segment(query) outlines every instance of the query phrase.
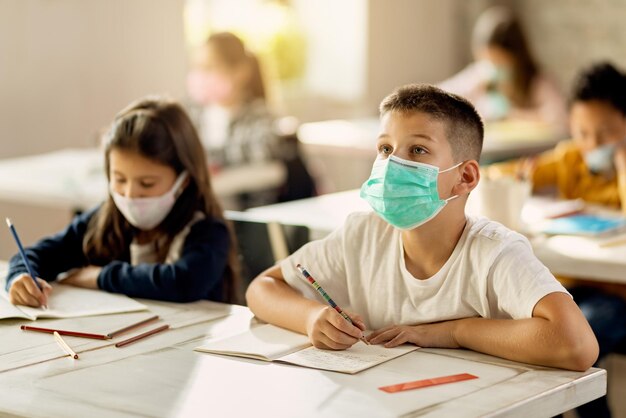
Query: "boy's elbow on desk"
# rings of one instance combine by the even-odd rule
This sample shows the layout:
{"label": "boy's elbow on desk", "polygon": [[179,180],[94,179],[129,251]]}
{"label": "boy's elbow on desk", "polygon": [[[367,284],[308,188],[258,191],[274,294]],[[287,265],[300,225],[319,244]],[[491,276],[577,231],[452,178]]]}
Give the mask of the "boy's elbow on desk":
{"label": "boy's elbow on desk", "polygon": [[561,358],[563,368],[575,371],[585,371],[594,365],[599,355],[599,348],[598,343],[593,333],[591,332],[587,335],[581,335],[576,338],[573,338],[565,344],[559,352],[562,353]]}

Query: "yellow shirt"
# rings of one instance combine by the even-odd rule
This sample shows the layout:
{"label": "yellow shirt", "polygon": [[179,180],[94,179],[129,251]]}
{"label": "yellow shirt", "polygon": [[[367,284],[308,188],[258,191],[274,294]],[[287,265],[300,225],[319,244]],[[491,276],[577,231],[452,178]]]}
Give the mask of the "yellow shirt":
{"label": "yellow shirt", "polygon": [[[571,140],[561,142],[553,149],[540,154],[535,161],[531,178],[534,192],[539,191],[547,187],[556,187],[559,197],[565,199],[573,199],[580,198],[587,202],[620,208],[626,213],[626,206],[620,203],[626,201],[626,173],[622,173],[608,177],[602,174],[594,174],[589,171],[577,146]],[[522,160],[497,164],[490,167],[488,171],[503,174],[513,174],[520,171]]]}
{"label": "yellow shirt", "polygon": [[[587,202],[620,208],[626,213],[626,195],[626,173],[619,173],[610,177],[599,174],[594,174],[589,171],[582,155],[577,146],[571,140],[561,142],[553,149],[540,154],[535,161],[531,178],[534,192],[547,187],[556,187],[559,197],[566,199],[573,199],[580,198]],[[626,299],[626,286],[622,284],[607,283],[558,277],[559,281],[567,287],[585,285],[602,289],[606,292],[616,294]],[[501,174],[514,174],[521,171],[523,160],[494,164],[487,170]]]}

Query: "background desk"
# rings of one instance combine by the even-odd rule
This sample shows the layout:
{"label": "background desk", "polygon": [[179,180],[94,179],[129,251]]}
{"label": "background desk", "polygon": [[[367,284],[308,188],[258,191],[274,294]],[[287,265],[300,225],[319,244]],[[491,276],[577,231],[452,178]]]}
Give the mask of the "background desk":
{"label": "background desk", "polygon": [[[359,417],[367,416],[388,417],[404,415],[473,417],[478,416],[552,416],[603,395],[606,389],[606,371],[594,368],[582,373],[526,365],[464,350],[421,349],[355,375],[350,375],[244,359],[192,352],[206,338],[219,338],[247,329],[253,317],[245,307],[234,307],[231,315],[221,319],[180,327],[154,336],[124,348],[109,345],[80,353],[79,361],[66,357],[40,362],[0,373],[0,415],[36,417],[129,417],[144,416],[167,417],[224,416],[321,417],[326,416]],[[388,395],[376,388],[383,385],[464,372],[475,374],[480,379]],[[13,332],[21,321],[2,321],[0,325],[0,342]],[[185,305],[142,301],[152,308],[176,310],[184,309]],[[49,344],[52,338],[49,334],[40,334],[42,344]]]}
{"label": "background desk", "polygon": [[[377,117],[368,119],[334,120],[306,123],[302,124],[298,130],[298,136],[304,156],[321,183],[322,190],[333,192],[348,190],[358,187],[370,174],[372,163],[376,156],[376,145],[380,129],[380,123]],[[543,124],[520,121],[507,121],[505,122],[491,122],[485,126],[485,136],[481,158],[482,162],[495,161],[532,154],[545,150],[554,146],[560,137]]]}

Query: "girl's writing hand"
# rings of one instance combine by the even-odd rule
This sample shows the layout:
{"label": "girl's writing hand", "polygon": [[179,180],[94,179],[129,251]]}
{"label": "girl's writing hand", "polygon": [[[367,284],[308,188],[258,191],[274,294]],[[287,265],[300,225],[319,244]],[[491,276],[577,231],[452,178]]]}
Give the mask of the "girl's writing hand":
{"label": "girl's writing hand", "polygon": [[418,346],[423,347],[452,348],[460,348],[454,337],[454,328],[458,321],[447,321],[438,323],[415,325],[416,326],[402,325],[393,325],[385,327],[374,332],[368,337],[368,341],[373,344],[384,344],[388,348],[395,347],[405,343],[412,343]]}
{"label": "girl's writing hand", "polygon": [[352,325],[334,309],[329,306],[324,306],[311,312],[306,324],[307,334],[311,342],[315,347],[323,349],[340,350],[346,349],[350,347],[363,337],[362,331],[365,330],[365,324],[360,316],[346,311],[343,311],[352,319],[353,323]]}
{"label": "girl's writing hand", "polygon": [[67,284],[78,287],[93,289],[98,289],[97,280],[99,275],[102,268],[95,266],[87,266],[89,267],[80,268],[75,270],[71,272],[67,278],[63,279],[62,283]]}
{"label": "girl's writing hand", "polygon": [[22,274],[13,281],[9,290],[9,299],[12,304],[17,305],[22,305],[34,307],[46,306],[48,301],[48,297],[52,290],[52,287],[44,280],[37,278],[37,281],[42,289],[41,291],[28,274]]}

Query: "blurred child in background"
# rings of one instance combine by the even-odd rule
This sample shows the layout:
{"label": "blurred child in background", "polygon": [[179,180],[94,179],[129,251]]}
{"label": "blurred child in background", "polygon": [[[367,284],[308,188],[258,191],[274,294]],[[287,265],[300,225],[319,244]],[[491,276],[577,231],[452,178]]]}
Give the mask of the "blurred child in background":
{"label": "blurred child in background", "polygon": [[483,118],[487,121],[503,119],[517,119],[547,124],[558,133],[564,133],[566,128],[566,112],[564,99],[557,88],[543,73],[532,55],[521,26],[510,10],[500,5],[484,11],[477,21],[472,34],[472,50],[475,61],[460,72],[439,85],[443,89],[460,95],[471,101]]}

